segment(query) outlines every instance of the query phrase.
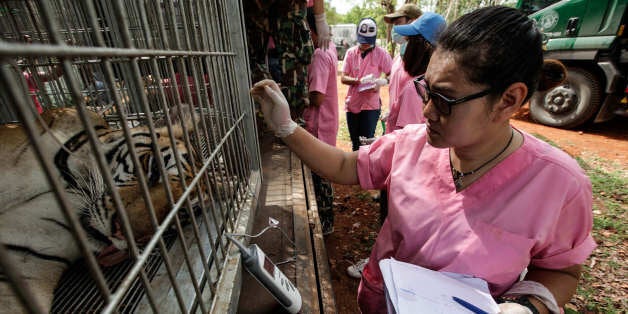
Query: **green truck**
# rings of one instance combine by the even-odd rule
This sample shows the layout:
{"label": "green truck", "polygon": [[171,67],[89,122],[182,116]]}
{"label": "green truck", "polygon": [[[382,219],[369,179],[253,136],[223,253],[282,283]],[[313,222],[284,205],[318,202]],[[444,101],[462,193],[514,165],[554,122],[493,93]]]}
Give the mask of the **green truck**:
{"label": "green truck", "polygon": [[546,125],[563,128],[573,128],[591,122],[601,122],[609,120],[616,115],[628,116],[627,80],[628,68],[628,37],[626,28],[628,0],[518,0],[517,8],[525,13],[536,22],[544,37],[544,55],[546,59],[557,59],[567,66],[568,71],[565,83],[548,91],[535,93],[530,102],[530,115],[537,122]]}

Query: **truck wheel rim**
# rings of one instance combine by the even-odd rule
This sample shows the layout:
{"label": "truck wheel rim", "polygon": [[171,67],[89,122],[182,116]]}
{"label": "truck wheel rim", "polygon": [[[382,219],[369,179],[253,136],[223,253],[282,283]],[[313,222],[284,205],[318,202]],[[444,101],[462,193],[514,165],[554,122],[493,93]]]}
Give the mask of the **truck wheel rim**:
{"label": "truck wheel rim", "polygon": [[572,89],[562,86],[560,86],[550,91],[545,97],[544,106],[547,111],[555,114],[559,114],[567,112],[572,110],[577,107],[578,101],[579,101],[578,96]]}

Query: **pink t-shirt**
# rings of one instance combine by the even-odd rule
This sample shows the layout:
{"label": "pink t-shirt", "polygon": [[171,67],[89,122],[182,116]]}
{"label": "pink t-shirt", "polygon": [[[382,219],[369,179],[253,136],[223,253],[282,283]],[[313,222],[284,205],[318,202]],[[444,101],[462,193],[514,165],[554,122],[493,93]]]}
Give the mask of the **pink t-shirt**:
{"label": "pink t-shirt", "polygon": [[365,312],[376,312],[385,309],[381,272],[377,261],[388,257],[436,270],[472,275],[486,280],[493,295],[500,295],[508,289],[528,265],[551,269],[559,269],[584,262],[596,245],[590,233],[592,226],[592,195],[590,181],[575,161],[565,153],[525,133],[522,146],[464,190],[457,193],[451,175],[448,149],[437,149],[428,144],[424,125],[409,125],[402,129],[381,137],[372,144],[360,147],[357,166],[360,185],[366,189],[387,188],[389,213],[380,231],[364,273],[358,296],[361,309]]}
{"label": "pink t-shirt", "polygon": [[409,124],[417,124],[425,122],[425,118],[423,115],[423,104],[422,100],[418,95],[413,82],[414,77],[407,77],[410,78],[405,81],[405,85],[401,86],[401,90],[398,95],[396,101],[391,101],[390,105],[388,118],[386,121],[386,134],[402,128]]}
{"label": "pink t-shirt", "polygon": [[320,49],[316,49],[308,69],[308,83],[310,92],[318,92],[325,95],[323,102],[317,107],[310,106],[304,110],[304,118],[306,122],[306,129],[319,139],[330,145],[335,146],[338,129],[338,111],[337,72],[337,55],[336,48],[333,42],[330,42],[328,49],[324,50]]}
{"label": "pink t-shirt", "polygon": [[406,81],[412,78],[405,70],[403,61],[400,55],[397,55],[393,60],[391,68],[391,72],[389,82],[389,96],[391,105],[398,97],[401,91],[401,88],[405,85]]}
{"label": "pink t-shirt", "polygon": [[[388,52],[379,46],[375,46],[371,52],[367,54],[365,58],[361,58],[361,53],[358,46],[354,46],[346,52],[343,68],[343,73],[348,76],[358,78],[362,78],[371,73],[375,78],[379,78],[382,73],[388,75],[391,71],[392,60]],[[359,92],[358,85],[350,85],[348,89],[345,101],[345,110],[354,113],[358,113],[363,110],[376,110],[380,108],[379,89],[362,91],[364,92]]]}

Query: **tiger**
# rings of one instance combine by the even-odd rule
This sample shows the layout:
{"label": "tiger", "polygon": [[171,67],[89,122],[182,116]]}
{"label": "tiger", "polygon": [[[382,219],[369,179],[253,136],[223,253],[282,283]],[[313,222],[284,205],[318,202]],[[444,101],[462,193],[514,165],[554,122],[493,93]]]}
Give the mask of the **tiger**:
{"label": "tiger", "polygon": [[[17,123],[0,126],[0,174],[0,240],[41,305],[49,312],[52,305],[54,289],[63,272],[82,255],[67,221],[46,178],[23,127]],[[76,216],[87,236],[89,249],[93,252],[101,265],[108,266],[119,262],[127,256],[128,245],[121,231],[121,224],[111,196],[100,172],[86,132],[83,128],[77,110],[72,108],[47,109],[40,117],[45,126],[40,125],[37,135],[41,141],[44,157],[54,165],[54,175],[60,179],[72,212]],[[169,184],[175,201],[183,194],[185,185],[189,185],[193,177],[193,167],[200,168],[200,159],[195,149],[189,149],[185,146],[183,129],[177,124],[171,130],[176,141],[173,147],[167,127],[155,128],[157,146],[163,158],[167,175],[166,181],[161,177],[157,161],[151,147],[152,142],[150,130],[146,127],[131,128],[131,138],[147,182],[157,218],[160,223],[171,209],[163,184]],[[139,241],[146,240],[154,232],[139,184],[123,131],[111,128],[99,114],[88,110],[88,117],[92,124],[111,172],[114,183],[128,215],[134,238]],[[0,313],[19,313],[23,310],[4,273],[0,278]],[[200,185],[191,196],[207,198],[205,185]],[[181,162],[184,174],[180,177],[175,158],[176,153]]]}

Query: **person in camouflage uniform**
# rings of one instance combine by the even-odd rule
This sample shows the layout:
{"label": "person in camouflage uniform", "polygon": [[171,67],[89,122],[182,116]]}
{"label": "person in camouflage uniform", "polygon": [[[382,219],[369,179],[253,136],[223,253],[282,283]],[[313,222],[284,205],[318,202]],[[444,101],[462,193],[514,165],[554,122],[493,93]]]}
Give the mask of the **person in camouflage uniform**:
{"label": "person in camouflage uniform", "polygon": [[256,82],[269,77],[281,84],[282,91],[291,106],[291,117],[297,121],[301,119],[304,108],[309,106],[307,78],[307,67],[311,60],[314,49],[306,21],[307,7],[307,0],[279,0],[271,1],[245,0],[244,5],[249,55],[253,81]]}

